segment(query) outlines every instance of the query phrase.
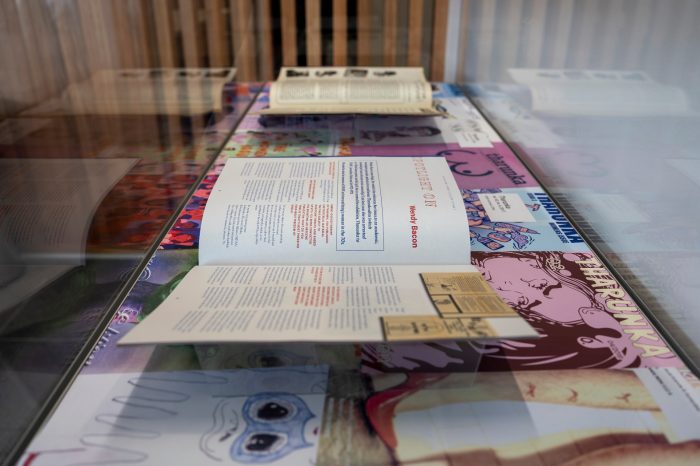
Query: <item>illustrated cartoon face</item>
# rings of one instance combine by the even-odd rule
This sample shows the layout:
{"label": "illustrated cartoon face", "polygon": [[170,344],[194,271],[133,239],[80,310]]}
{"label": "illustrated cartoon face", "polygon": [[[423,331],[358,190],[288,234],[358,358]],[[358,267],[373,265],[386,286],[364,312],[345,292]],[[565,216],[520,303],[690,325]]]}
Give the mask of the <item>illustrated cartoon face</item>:
{"label": "illustrated cartoon face", "polygon": [[299,396],[289,393],[266,392],[253,395],[247,398],[240,408],[240,398],[226,399],[217,405],[213,414],[214,423],[212,427],[201,439],[200,448],[208,456],[221,461],[227,456],[233,461],[250,464],[269,463],[284,457],[297,450],[312,446],[308,439],[307,424],[314,416],[304,401]]}
{"label": "illustrated cartoon face", "polygon": [[540,267],[536,260],[525,258],[498,257],[485,261],[487,270],[483,271],[485,278],[511,306],[520,309],[526,309],[537,313],[551,320],[564,323],[580,321],[579,308],[590,307],[591,303],[587,296],[575,289],[564,285]]}

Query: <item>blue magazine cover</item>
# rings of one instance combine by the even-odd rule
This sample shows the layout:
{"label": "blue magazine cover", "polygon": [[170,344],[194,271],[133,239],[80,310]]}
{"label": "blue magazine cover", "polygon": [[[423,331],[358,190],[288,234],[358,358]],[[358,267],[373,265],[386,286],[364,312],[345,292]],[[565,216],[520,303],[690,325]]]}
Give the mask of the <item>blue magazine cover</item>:
{"label": "blue magazine cover", "polygon": [[501,189],[462,189],[463,199],[468,218],[472,251],[555,251],[588,252],[589,248],[583,239],[546,193],[538,188],[505,188]]}

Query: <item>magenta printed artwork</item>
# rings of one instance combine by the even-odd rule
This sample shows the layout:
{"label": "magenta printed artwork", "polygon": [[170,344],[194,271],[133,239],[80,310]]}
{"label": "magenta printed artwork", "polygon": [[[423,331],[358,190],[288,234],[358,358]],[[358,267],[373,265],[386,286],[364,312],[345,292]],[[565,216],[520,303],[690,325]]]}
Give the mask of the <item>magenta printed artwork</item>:
{"label": "magenta printed artwork", "polygon": [[460,189],[508,188],[515,187],[535,187],[539,185],[505,143],[494,143],[492,148],[462,148],[455,144],[438,144],[394,146],[339,146],[338,155],[367,156],[430,156],[445,157]]}
{"label": "magenta printed artwork", "polygon": [[537,330],[542,338],[525,340],[497,340],[482,342],[403,345],[366,345],[363,350],[363,363],[367,371],[423,370],[435,371],[478,366],[482,370],[521,370],[593,368],[682,367],[681,363],[650,324],[642,312],[605,267],[591,253],[531,252],[472,252],[472,261],[496,292]]}

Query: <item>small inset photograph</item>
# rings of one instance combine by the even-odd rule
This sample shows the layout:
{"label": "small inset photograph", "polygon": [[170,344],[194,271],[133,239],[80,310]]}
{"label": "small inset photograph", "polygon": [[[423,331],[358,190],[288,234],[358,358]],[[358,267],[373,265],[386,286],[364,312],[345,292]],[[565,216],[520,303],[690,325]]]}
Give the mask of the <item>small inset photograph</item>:
{"label": "small inset photograph", "polygon": [[338,70],[318,70],[316,71],[315,72],[315,76],[318,77],[329,77],[336,76],[338,72],[336,71]]}
{"label": "small inset photograph", "polygon": [[309,71],[307,70],[287,69],[286,72],[286,77],[289,78],[305,77],[309,77]]}
{"label": "small inset photograph", "polygon": [[354,68],[348,68],[345,72],[344,76],[346,77],[363,78],[367,77],[368,73],[368,69]]}
{"label": "small inset photograph", "polygon": [[379,77],[389,77],[394,76],[397,74],[395,70],[378,70],[373,72],[373,75]]}

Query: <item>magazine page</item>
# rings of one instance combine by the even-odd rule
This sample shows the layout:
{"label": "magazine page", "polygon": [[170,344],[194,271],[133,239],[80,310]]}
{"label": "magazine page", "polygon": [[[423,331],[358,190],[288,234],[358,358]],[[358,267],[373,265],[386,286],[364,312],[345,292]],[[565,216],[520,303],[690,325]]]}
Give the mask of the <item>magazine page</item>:
{"label": "magazine page", "polygon": [[509,307],[500,300],[471,265],[433,266],[319,266],[288,266],[198,266],[191,270],[178,286],[155,311],[120,340],[119,344],[145,344],[249,342],[366,342],[422,340],[533,337],[538,334]]}
{"label": "magazine page", "polygon": [[229,159],[219,177],[205,208],[200,236],[199,265],[357,264],[468,264],[470,260],[469,231],[461,194],[444,158],[396,157],[389,158],[354,157],[350,158]]}
{"label": "magazine page", "polygon": [[432,107],[432,94],[430,85],[425,79],[422,68],[338,67],[304,67],[302,68],[282,68],[277,81],[272,84],[270,92],[270,107],[260,112],[272,114],[331,113],[411,114],[419,114],[423,115],[438,114]]}

